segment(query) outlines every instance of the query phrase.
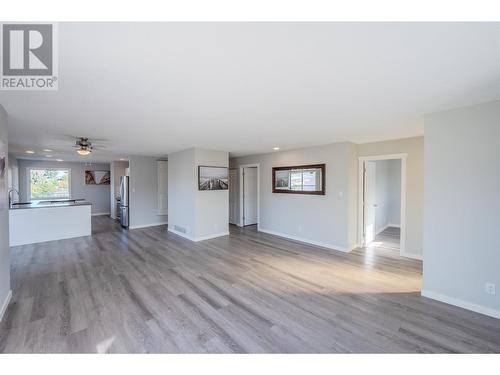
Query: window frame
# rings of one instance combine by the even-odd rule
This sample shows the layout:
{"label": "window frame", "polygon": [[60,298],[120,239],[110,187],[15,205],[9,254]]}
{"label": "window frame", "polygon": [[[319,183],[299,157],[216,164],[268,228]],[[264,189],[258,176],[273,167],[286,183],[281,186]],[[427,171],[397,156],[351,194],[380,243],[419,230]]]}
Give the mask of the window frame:
{"label": "window frame", "polygon": [[[272,167],[272,193],[296,194],[315,195],[325,195],[326,193],[325,189],[326,185],[326,164],[316,164],[312,165],[289,166],[279,167]],[[294,190],[276,189],[276,172],[284,170],[294,170],[292,169],[298,170],[317,169],[321,169],[321,190],[314,191],[308,190]]]}
{"label": "window frame", "polygon": [[[36,200],[36,201],[59,200],[67,200],[72,199],[72,192],[71,185],[72,187],[71,178],[71,168],[57,167],[27,167],[27,193],[28,201]],[[33,199],[31,192],[31,170],[45,170],[64,171],[68,171],[68,198],[57,198],[45,197],[37,198]]]}

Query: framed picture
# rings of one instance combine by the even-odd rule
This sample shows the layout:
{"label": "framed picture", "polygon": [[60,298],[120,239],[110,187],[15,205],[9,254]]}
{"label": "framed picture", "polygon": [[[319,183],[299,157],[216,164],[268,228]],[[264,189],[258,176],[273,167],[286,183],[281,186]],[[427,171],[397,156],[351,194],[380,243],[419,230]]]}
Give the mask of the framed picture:
{"label": "framed picture", "polygon": [[228,190],[228,168],[226,167],[198,166],[198,188],[200,191],[211,190]]}
{"label": "framed picture", "polygon": [[319,195],[325,195],[325,164],[317,164],[313,165],[294,166],[282,167],[273,167],[272,169],[273,193],[304,194]]}
{"label": "framed picture", "polygon": [[85,184],[88,185],[109,185],[110,183],[110,171],[100,171],[98,170],[94,171],[86,170],[85,173]]}

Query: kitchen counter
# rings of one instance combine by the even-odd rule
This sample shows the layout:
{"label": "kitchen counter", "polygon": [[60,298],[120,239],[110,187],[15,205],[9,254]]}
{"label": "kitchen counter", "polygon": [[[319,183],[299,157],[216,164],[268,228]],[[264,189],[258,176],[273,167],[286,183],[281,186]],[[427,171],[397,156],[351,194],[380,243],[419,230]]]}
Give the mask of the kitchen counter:
{"label": "kitchen counter", "polygon": [[40,208],[55,207],[59,207],[78,206],[91,205],[91,203],[83,200],[68,200],[66,201],[35,201],[18,203],[14,203],[10,210],[27,209]]}
{"label": "kitchen counter", "polygon": [[10,246],[16,246],[29,244],[91,235],[91,203],[81,200],[67,200],[65,201],[35,201],[15,205],[9,211],[9,236]]}

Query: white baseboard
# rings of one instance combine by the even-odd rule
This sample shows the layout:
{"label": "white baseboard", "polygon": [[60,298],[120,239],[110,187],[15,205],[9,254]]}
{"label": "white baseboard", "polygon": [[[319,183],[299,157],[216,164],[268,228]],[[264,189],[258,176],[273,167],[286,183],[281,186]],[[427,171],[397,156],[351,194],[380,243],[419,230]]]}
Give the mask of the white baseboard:
{"label": "white baseboard", "polygon": [[494,309],[462,300],[427,290],[422,290],[421,293],[422,296],[452,305],[472,311],[495,318],[500,319],[500,310]]}
{"label": "white baseboard", "polygon": [[195,238],[188,235],[184,233],[177,231],[175,229],[168,227],[168,231],[175,234],[192,241],[197,242],[215,238],[223,236],[226,236],[230,234],[229,231],[219,233],[211,235],[197,237]]}
{"label": "white baseboard", "polygon": [[386,227],[391,227],[400,228],[400,224],[394,224],[390,223],[386,225],[388,226]]}
{"label": "white baseboard", "polygon": [[149,227],[165,225],[169,223],[165,221],[166,222],[161,222],[146,224],[137,225],[133,226],[129,226],[129,229],[137,229]]}
{"label": "white baseboard", "polygon": [[103,216],[110,215],[110,212],[106,212],[108,213],[92,213],[91,216]]}
{"label": "white baseboard", "polygon": [[195,238],[193,238],[186,234],[178,231],[172,228],[168,227],[168,232],[170,232],[177,235],[192,241],[195,242]]}
{"label": "white baseboard", "polygon": [[417,254],[409,252],[404,251],[399,254],[403,257],[419,260],[423,260],[422,254]]}
{"label": "white baseboard", "polygon": [[6,297],[3,302],[2,306],[0,309],[0,322],[1,322],[7,309],[9,304],[12,297],[12,290],[9,290],[9,291]]}
{"label": "white baseboard", "polygon": [[388,224],[386,225],[380,229],[376,231],[375,235],[377,235],[381,233],[391,225]]}
{"label": "white baseboard", "polygon": [[215,238],[229,235],[229,231],[225,231],[220,233],[209,235],[197,237],[195,240],[197,242],[206,240]]}
{"label": "white baseboard", "polygon": [[342,252],[348,252],[353,249],[348,249],[345,247],[320,242],[303,238],[301,237],[291,235],[261,228],[258,228],[258,231],[285,238],[305,243],[325,248]]}

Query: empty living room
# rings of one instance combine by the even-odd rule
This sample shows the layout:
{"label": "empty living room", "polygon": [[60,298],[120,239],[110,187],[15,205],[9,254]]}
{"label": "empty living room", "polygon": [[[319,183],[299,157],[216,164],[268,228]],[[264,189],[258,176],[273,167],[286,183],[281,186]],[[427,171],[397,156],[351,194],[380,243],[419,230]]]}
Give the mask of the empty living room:
{"label": "empty living room", "polygon": [[147,1],[69,3],[51,0],[53,14],[34,0],[7,5],[0,27],[0,369],[58,373],[100,371],[205,371],[223,373],[338,371],[381,373],[441,371],[490,373],[500,365],[500,238],[500,24],[500,14],[483,2],[467,5],[444,1],[404,4],[383,0],[377,10],[367,1],[309,5],[271,0],[267,2],[165,2],[163,6]]}

